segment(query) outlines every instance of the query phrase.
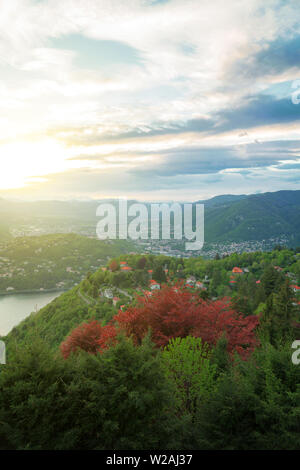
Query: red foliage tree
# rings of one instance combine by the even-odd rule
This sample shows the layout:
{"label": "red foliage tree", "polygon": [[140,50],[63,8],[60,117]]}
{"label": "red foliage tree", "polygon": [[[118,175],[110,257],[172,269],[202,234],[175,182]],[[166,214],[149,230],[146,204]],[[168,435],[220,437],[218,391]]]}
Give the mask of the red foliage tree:
{"label": "red foliage tree", "polygon": [[135,344],[140,344],[150,327],[153,342],[159,347],[167,345],[170,339],[176,337],[185,337],[189,335],[201,338],[213,348],[225,331],[228,342],[228,350],[231,354],[235,351],[243,358],[247,358],[257,344],[255,330],[259,322],[257,316],[249,316],[245,317],[234,310],[229,299],[225,299],[214,301],[206,301],[188,289],[179,286],[164,286],[161,290],[154,293],[152,297],[137,297],[137,306],[128,308],[125,312],[120,311],[113,319],[114,322],[102,327],[96,320],[77,327],[61,345],[61,352],[66,359],[71,352],[81,349],[94,354],[116,343],[118,332],[122,332],[129,337],[133,338]]}
{"label": "red foliage tree", "polygon": [[80,325],[71,332],[71,333],[61,345],[60,348],[62,354],[65,359],[73,352],[75,352],[79,349],[94,354],[106,348],[115,342],[117,333],[115,328],[111,323],[103,327],[98,321],[93,320],[91,322]]}
{"label": "red foliage tree", "polygon": [[138,305],[135,307],[130,307],[124,312],[120,312],[114,317],[114,321],[117,322],[121,329],[125,331],[128,336],[132,336],[136,344],[140,344],[148,329],[151,328],[153,341],[159,346],[163,346],[167,344],[170,338],[178,336],[183,337],[189,335],[194,327],[197,320],[197,312],[190,292],[168,286],[164,286],[162,290],[154,292],[152,297],[138,297]]}
{"label": "red foliage tree", "polygon": [[225,330],[228,341],[228,348],[229,352],[237,351],[242,357],[246,357],[254,348],[257,343],[254,329],[258,326],[258,318],[254,316],[244,317],[233,310],[230,303],[227,299],[215,301],[205,301],[186,289],[179,286],[172,287],[164,286],[162,290],[157,292],[150,298],[138,298],[138,306],[129,308],[124,312],[120,312],[113,319],[128,336],[132,336],[136,344],[140,344],[142,339],[151,327],[152,339],[157,346],[165,346],[172,337],[185,337],[189,335],[200,337],[210,345],[214,346]]}
{"label": "red foliage tree", "polygon": [[203,341],[214,347],[218,340],[225,331],[228,342],[227,350],[231,353],[235,351],[245,360],[258,343],[255,333],[255,331],[259,323],[258,317],[254,315],[245,317],[233,310],[231,304],[225,299],[209,302],[202,302],[199,306],[199,318],[192,334],[197,337],[201,337]]}
{"label": "red foliage tree", "polygon": [[119,268],[120,267],[118,262],[115,260],[111,261],[111,262],[109,266],[109,269],[113,272],[117,271]]}

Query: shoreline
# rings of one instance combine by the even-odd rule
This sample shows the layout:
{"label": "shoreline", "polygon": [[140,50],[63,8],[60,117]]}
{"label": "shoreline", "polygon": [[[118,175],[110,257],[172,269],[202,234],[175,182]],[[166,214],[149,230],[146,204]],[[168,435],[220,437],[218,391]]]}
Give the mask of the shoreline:
{"label": "shoreline", "polygon": [[[46,289],[42,290],[38,289],[26,290],[16,290],[7,292],[5,291],[1,292],[0,290],[0,297],[3,296],[11,295],[26,294],[39,294],[59,292],[65,292],[69,290],[70,289],[63,289],[54,288],[50,289]],[[72,288],[71,286],[70,290]]]}

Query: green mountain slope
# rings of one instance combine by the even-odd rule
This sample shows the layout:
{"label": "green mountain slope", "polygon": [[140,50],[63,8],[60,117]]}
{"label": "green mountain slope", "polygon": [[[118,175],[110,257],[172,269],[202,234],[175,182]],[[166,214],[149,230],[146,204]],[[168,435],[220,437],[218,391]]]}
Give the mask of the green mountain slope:
{"label": "green mountain slope", "polygon": [[208,242],[225,241],[235,241],[260,240],[279,237],[286,237],[290,243],[295,244],[300,243],[300,191],[281,191],[273,193],[268,193],[244,197],[235,201],[223,202],[217,205],[205,207],[205,240]]}
{"label": "green mountain slope", "polygon": [[[205,239],[206,243],[229,241],[235,242],[285,237],[292,246],[300,243],[300,191],[279,191],[275,192],[253,195],[225,195],[217,196],[205,201],[196,201],[205,205]],[[112,203],[116,208],[118,214],[118,200],[92,201],[51,201],[21,202],[0,200],[0,217],[11,228],[33,224],[38,227],[44,224],[44,233],[48,233],[52,227],[56,227],[56,232],[69,231],[80,233],[95,233],[95,228],[99,219],[96,215],[96,208],[101,202]],[[149,214],[150,214],[150,203],[145,203]],[[134,201],[128,201],[128,208]]]}

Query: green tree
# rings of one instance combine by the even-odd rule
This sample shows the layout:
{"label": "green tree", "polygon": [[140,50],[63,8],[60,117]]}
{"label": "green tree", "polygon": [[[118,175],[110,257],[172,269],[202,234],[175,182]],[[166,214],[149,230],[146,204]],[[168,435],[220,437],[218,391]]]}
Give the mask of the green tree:
{"label": "green tree", "polygon": [[195,433],[197,436],[197,448],[225,450],[274,450],[278,449],[289,450],[300,450],[299,434],[300,368],[294,365],[291,360],[291,346],[289,342],[278,349],[266,343],[255,352],[250,361],[246,362],[240,361],[219,381],[217,391],[210,395],[205,407],[199,407]]}
{"label": "green tree", "polygon": [[175,416],[172,405],[173,388],[171,382],[167,380],[160,359],[160,355],[154,351],[149,339],[145,339],[140,347],[135,347],[130,340],[120,338],[119,343],[102,354],[92,355],[83,352],[64,360],[52,354],[43,343],[37,342],[26,348],[19,348],[0,375],[0,442],[6,439],[10,447],[17,449],[87,449],[163,449],[180,444],[176,441],[178,420]]}
{"label": "green tree", "polygon": [[228,371],[231,365],[231,361],[230,356],[227,350],[228,342],[228,340],[225,333],[219,338],[219,339],[216,344],[215,348],[213,349],[211,357],[211,361],[216,367],[216,371],[218,375],[222,374]]}
{"label": "green tree", "polygon": [[278,286],[280,279],[281,275],[276,271],[272,265],[268,265],[265,269],[261,279],[261,282],[265,292],[265,294],[267,297],[275,291]]}
{"label": "green tree", "polygon": [[295,308],[293,304],[293,294],[289,285],[289,281],[287,279],[282,285],[278,293],[275,297],[274,323],[274,327],[276,332],[277,340],[285,342],[289,339],[292,340],[293,336],[293,331],[292,322],[294,318],[295,314]]}
{"label": "green tree", "polygon": [[171,339],[168,345],[164,348],[162,356],[163,363],[166,369],[166,373],[176,387],[176,396],[177,406],[181,413],[189,412],[193,415],[197,407],[200,403],[204,403],[208,396],[215,389],[216,366],[210,363],[210,353],[208,345],[202,343],[201,338],[197,338],[190,336],[183,338],[175,338]]}
{"label": "green tree", "polygon": [[166,276],[164,271],[161,265],[160,265],[156,267],[155,268],[153,271],[153,279],[160,283],[166,282]]}

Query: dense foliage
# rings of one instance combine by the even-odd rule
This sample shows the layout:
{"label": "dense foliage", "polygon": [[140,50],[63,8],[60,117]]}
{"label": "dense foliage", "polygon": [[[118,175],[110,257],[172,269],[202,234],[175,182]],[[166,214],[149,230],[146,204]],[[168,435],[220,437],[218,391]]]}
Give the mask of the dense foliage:
{"label": "dense foliage", "polygon": [[104,354],[100,355],[81,354],[63,362],[58,356],[54,358],[43,344],[36,343],[15,355],[14,360],[2,373],[0,377],[0,437],[16,449],[127,449],[162,448],[172,440],[168,435],[171,428],[175,426],[177,420],[172,414],[172,387],[166,379],[158,355],[153,354],[151,346],[147,341],[137,348],[129,341],[123,340]]}
{"label": "dense foliage", "polygon": [[25,237],[18,237],[4,242],[1,238],[1,226],[0,228],[0,264],[0,292],[12,287],[16,291],[28,291],[40,289],[66,289],[81,281],[90,270],[94,271],[98,269],[100,265],[105,265],[110,257],[119,255],[132,249],[132,244],[126,241],[118,240],[108,242],[73,234],[59,234]]}
{"label": "dense foliage", "polygon": [[[300,449],[300,366],[292,362],[292,342],[299,338],[299,295],[295,286],[300,281],[300,266],[299,251],[279,247],[270,253],[247,253],[209,260],[199,258],[183,260],[160,256],[122,255],[105,269],[90,274],[80,285],[56,299],[49,305],[20,324],[7,336],[8,364],[0,369],[0,448],[29,449]],[[149,280],[160,275],[161,289],[149,293]],[[193,275],[203,287],[189,286]],[[120,268],[125,265],[131,268],[125,273]],[[231,273],[234,267],[239,267],[236,274]]]}

